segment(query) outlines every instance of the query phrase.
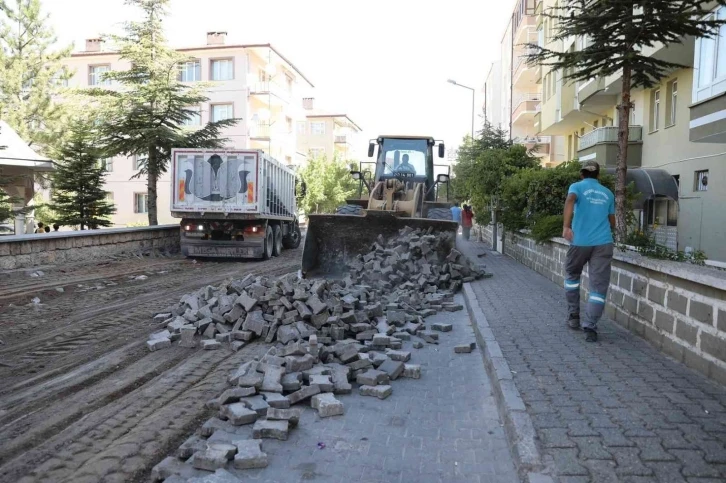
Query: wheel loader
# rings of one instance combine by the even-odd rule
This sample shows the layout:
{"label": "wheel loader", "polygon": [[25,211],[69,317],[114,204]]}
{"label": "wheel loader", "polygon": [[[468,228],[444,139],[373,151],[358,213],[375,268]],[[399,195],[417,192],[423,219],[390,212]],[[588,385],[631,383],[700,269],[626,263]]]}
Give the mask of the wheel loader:
{"label": "wheel loader", "polygon": [[308,216],[308,226],[303,254],[301,271],[302,277],[332,277],[343,274],[348,261],[359,254],[367,253],[380,234],[386,237],[396,234],[403,227],[421,228],[435,233],[446,232],[450,234],[450,249],[454,247],[458,224],[452,220],[451,205],[449,198],[449,174],[434,174],[435,167],[444,165],[434,165],[434,147],[438,147],[438,157],[443,159],[445,148],[443,142],[427,136],[383,136],[369,142],[368,157],[373,157],[377,149],[377,156],[373,170],[352,171],[351,176],[359,182],[359,198],[347,200],[347,204],[339,207],[334,214],[313,214]]}

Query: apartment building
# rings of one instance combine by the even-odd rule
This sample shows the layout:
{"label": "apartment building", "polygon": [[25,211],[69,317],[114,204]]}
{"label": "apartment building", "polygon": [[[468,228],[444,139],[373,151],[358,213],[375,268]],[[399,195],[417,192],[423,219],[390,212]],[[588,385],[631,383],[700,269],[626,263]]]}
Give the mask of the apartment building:
{"label": "apartment building", "polygon": [[326,112],[314,108],[314,98],[303,98],[304,119],[298,120],[296,126],[297,151],[300,156],[325,156],[330,159],[336,155],[345,160],[357,159],[361,150],[367,147],[367,143],[358,135],[362,130],[347,114]]}
{"label": "apartment building", "polygon": [[541,69],[530,65],[525,61],[530,51],[527,44],[537,44],[540,40],[541,32],[538,28],[541,15],[537,8],[537,0],[518,0],[506,28],[499,47],[499,60],[492,65],[485,83],[485,111],[487,119],[493,126],[503,128],[515,143],[523,144],[531,149],[537,146],[536,156],[540,158],[543,166],[550,167],[567,160],[561,140],[551,136],[541,134],[538,124],[543,98]]}
{"label": "apartment building", "polygon": [[[226,32],[209,32],[205,45],[177,49],[189,58],[179,68],[179,79],[186,83],[204,82],[209,85],[206,94],[210,100],[194,108],[199,114],[188,120],[187,127],[191,130],[208,122],[232,118],[241,120],[222,134],[229,139],[229,147],[263,150],[288,165],[300,164],[305,158],[297,153],[295,124],[298,120],[305,119],[302,99],[309,96],[313,85],[298,68],[270,44],[226,44]],[[138,160],[121,157],[105,160],[108,172],[107,189],[118,211],[112,218],[115,227],[147,223],[147,204],[146,181],[142,178],[132,178],[139,172]],[[116,88],[112,82],[103,78],[103,72],[128,69],[130,65],[115,52],[105,49],[99,39],[89,39],[85,51],[75,53],[65,62],[75,73],[68,85],[75,87],[95,87]],[[178,221],[170,216],[170,179],[168,173],[160,178],[158,185],[159,223],[174,223]]]}
{"label": "apartment building", "polygon": [[[726,201],[726,111],[726,57],[718,53],[726,51],[726,36],[724,31],[714,39],[685,39],[682,44],[668,46],[658,45],[647,49],[646,54],[685,66],[670,73],[653,89],[639,89],[632,93],[633,110],[630,119],[628,156],[629,180],[634,182],[642,195],[635,208],[642,226],[652,231],[660,244],[679,250],[703,250],[711,260],[726,262],[726,215],[721,207]],[[576,158],[581,161],[595,160],[613,172],[616,164],[617,148],[617,106],[620,101],[622,75],[592,79],[586,82],[571,82],[563,79],[561,73],[543,69],[543,97],[541,110],[536,116],[540,135],[563,137],[568,158]],[[549,19],[540,19],[543,42],[551,49],[582,49],[589,40],[580,38],[556,44],[548,39],[556,25],[548,25]],[[726,15],[726,8],[720,7],[713,12],[720,17]],[[555,5],[555,0],[543,0],[543,9]]]}

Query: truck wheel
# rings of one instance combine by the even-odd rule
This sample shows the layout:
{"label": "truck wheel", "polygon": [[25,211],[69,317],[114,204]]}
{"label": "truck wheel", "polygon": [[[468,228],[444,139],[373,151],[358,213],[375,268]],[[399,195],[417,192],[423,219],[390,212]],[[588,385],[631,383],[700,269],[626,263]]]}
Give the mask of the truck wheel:
{"label": "truck wheel", "polygon": [[299,226],[295,225],[291,233],[283,238],[282,241],[284,248],[289,249],[294,249],[298,248],[301,242],[301,234]]}
{"label": "truck wheel", "polygon": [[265,239],[263,243],[263,249],[262,260],[267,260],[271,258],[273,250],[274,242],[274,236],[272,228],[268,225],[266,229],[265,235]]}
{"label": "truck wheel", "polygon": [[347,204],[341,206],[336,209],[336,214],[348,215],[352,215],[363,216],[363,208],[358,205]]}
{"label": "truck wheel", "polygon": [[450,209],[446,208],[432,208],[428,210],[427,217],[429,219],[453,221],[453,216]]}
{"label": "truck wheel", "polygon": [[279,225],[275,225],[273,228],[273,240],[274,238],[273,246],[272,255],[276,257],[281,255],[282,249],[282,231]]}

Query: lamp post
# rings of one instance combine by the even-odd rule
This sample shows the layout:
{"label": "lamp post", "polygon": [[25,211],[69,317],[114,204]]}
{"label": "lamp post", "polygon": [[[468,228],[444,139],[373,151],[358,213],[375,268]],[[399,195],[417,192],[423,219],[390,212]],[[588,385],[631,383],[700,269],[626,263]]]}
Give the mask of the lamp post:
{"label": "lamp post", "polygon": [[475,89],[461,84],[452,79],[448,79],[447,82],[454,85],[470,90],[472,94],[472,102],[471,125],[471,134],[472,142],[474,139],[474,130],[475,108]]}

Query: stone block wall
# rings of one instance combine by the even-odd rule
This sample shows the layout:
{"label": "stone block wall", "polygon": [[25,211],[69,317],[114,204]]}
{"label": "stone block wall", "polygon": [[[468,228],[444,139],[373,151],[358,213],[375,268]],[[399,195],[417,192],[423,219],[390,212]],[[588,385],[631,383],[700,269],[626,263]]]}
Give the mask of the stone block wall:
{"label": "stone block wall", "polygon": [[471,239],[482,242],[492,247],[492,239],[493,235],[492,226],[488,225],[484,226],[478,225],[474,225],[471,232]]}
{"label": "stone block wall", "polygon": [[[726,384],[726,271],[680,263],[646,258],[634,253],[616,251],[605,312],[608,317],[623,327],[644,338],[661,351],[722,384]],[[553,239],[550,243],[539,244],[524,235],[507,233],[505,241],[504,253],[563,287],[565,277],[564,266],[568,244],[564,239]],[[588,279],[586,267],[581,282],[583,301],[587,295]],[[488,232],[491,241],[491,227],[478,227],[481,232]],[[481,238],[488,239],[484,233]]]}
{"label": "stone block wall", "polygon": [[0,270],[11,270],[105,258],[126,253],[142,252],[156,249],[174,253],[179,250],[180,240],[179,225],[162,225],[160,226],[49,233],[0,237]]}

